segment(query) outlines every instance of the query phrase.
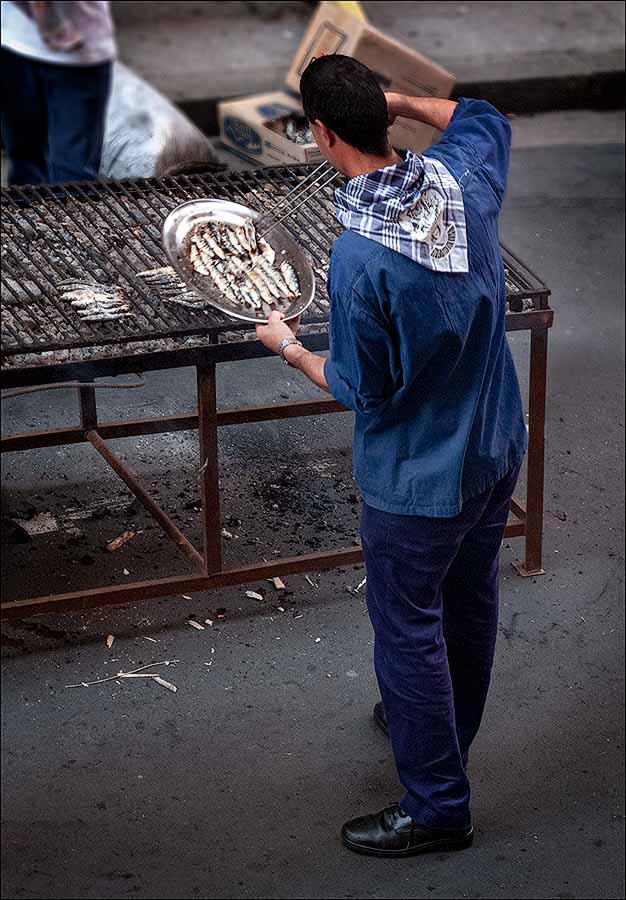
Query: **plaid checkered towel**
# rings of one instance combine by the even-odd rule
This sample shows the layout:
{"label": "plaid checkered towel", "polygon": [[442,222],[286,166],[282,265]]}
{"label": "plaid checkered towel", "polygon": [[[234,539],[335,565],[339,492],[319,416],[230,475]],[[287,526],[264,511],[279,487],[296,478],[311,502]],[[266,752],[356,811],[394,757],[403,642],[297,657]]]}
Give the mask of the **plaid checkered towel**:
{"label": "plaid checkered towel", "polygon": [[408,151],[403,162],[352,178],[335,192],[336,216],[345,227],[407,256],[424,266],[435,271],[454,273],[468,273],[467,236],[463,197],[460,186],[445,166],[437,160]]}

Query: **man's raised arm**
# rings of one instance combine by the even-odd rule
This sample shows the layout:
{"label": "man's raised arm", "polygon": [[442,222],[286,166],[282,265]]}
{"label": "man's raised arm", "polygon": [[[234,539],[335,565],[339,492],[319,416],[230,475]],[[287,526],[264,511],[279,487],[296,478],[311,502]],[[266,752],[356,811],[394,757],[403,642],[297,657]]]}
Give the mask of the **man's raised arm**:
{"label": "man's raised arm", "polygon": [[385,94],[388,106],[389,122],[391,126],[397,117],[403,117],[419,121],[434,127],[443,132],[447,127],[458,104],[454,101],[445,99],[416,97],[390,92]]}

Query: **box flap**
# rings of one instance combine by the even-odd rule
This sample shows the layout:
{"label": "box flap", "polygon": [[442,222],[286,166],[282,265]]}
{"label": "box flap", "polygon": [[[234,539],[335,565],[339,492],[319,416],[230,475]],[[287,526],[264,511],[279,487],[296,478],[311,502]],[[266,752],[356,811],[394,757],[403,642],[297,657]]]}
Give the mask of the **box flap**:
{"label": "box flap", "polygon": [[324,0],[319,6],[295,54],[286,77],[286,84],[289,89],[298,92],[300,77],[313,57],[337,53],[352,56],[372,68],[379,75],[383,89],[392,89],[385,85],[398,84],[398,90],[417,95],[448,97],[455,82],[453,75],[423,55],[392,38],[328,0]]}
{"label": "box flap", "polygon": [[338,53],[350,56],[366,23],[335,4],[326,0],[320,3],[295,54],[286,77],[286,84],[291,90],[299,91],[299,84],[302,73],[313,57]]}

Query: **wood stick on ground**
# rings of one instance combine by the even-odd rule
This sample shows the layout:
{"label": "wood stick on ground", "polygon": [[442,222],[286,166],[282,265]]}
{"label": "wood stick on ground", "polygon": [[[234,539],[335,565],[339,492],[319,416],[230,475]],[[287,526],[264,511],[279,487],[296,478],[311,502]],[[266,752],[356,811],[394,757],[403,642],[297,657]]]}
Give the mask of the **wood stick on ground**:
{"label": "wood stick on ground", "polygon": [[163,665],[171,665],[179,662],[179,660],[176,659],[172,660],[166,660],[159,662],[150,663],[128,672],[119,671],[116,675],[88,682],[82,682],[75,684],[66,685],[65,688],[73,688],[93,685],[103,683],[114,680],[121,677],[126,677],[145,670],[154,666]]}

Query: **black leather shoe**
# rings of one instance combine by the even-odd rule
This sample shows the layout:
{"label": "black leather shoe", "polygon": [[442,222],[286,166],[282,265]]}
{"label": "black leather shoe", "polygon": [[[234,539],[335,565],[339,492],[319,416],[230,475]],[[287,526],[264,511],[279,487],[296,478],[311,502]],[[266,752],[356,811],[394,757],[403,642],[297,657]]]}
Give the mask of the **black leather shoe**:
{"label": "black leather shoe", "polygon": [[368,855],[392,857],[405,857],[427,852],[461,850],[470,846],[473,839],[473,825],[462,828],[433,828],[421,826],[403,812],[397,803],[377,813],[354,819],[345,823],[342,829],[342,839],[345,846],[356,852]]}
{"label": "black leather shoe", "polygon": [[389,729],[388,722],[383,702],[382,701],[375,704],[373,712],[373,717],[374,721],[387,737],[389,737]]}

